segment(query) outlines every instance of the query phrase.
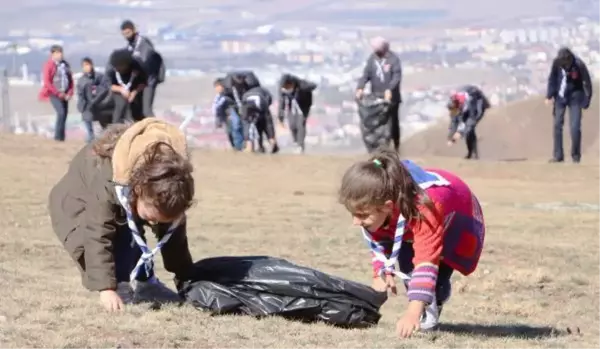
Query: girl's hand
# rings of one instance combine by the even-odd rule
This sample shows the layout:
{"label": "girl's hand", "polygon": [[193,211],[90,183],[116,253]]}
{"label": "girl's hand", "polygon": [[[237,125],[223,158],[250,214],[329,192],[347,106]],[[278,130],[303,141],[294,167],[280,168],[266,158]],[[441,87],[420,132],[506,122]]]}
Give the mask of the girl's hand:
{"label": "girl's hand", "polygon": [[380,292],[385,292],[389,289],[393,295],[397,295],[397,289],[395,281],[393,275],[386,275],[385,279],[380,277],[376,277],[373,279],[372,288],[377,291]]}
{"label": "girl's hand", "polygon": [[396,328],[398,335],[402,338],[408,338],[416,332],[420,330],[421,319],[425,306],[424,302],[413,301],[409,303],[407,311],[397,323],[397,328]]}
{"label": "girl's hand", "polygon": [[106,310],[113,312],[120,311],[124,309],[123,302],[118,294],[113,290],[104,290],[100,292],[100,299],[102,303]]}

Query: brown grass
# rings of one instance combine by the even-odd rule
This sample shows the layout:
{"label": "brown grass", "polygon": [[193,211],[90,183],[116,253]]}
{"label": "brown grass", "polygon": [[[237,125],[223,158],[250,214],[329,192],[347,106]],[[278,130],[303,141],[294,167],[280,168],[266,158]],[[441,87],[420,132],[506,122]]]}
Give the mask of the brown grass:
{"label": "brown grass", "polygon": [[[131,306],[123,314],[111,315],[100,309],[97,295],[81,288],[78,272],[50,229],[45,201],[50,187],[61,176],[78,144],[56,145],[49,141],[24,137],[0,135],[1,195],[0,221],[5,222],[0,234],[0,286],[3,290],[0,303],[0,347],[398,347],[598,347],[599,282],[598,277],[598,210],[545,210],[532,204],[554,202],[598,204],[598,170],[596,166],[563,164],[553,166],[539,162],[502,163],[492,162],[469,163],[460,160],[432,158],[419,162],[451,169],[463,176],[483,201],[488,230],[485,249],[479,269],[470,277],[454,276],[454,295],[441,317],[446,327],[439,332],[404,341],[396,339],[393,330],[404,305],[404,295],[390,300],[382,309],[383,317],[378,327],[365,330],[342,330],[319,324],[307,325],[274,318],[261,320],[244,317],[210,317],[190,307],[175,307],[152,311],[143,306]],[[283,257],[295,262],[358,281],[370,282],[369,257],[359,232],[351,226],[349,216],[335,201],[335,190],[343,169],[353,160],[349,158],[276,156],[258,157],[230,153],[197,151],[195,156],[200,202],[190,213],[189,232],[193,256],[198,259],[210,256],[264,254]],[[160,277],[166,281],[171,277],[160,269]]]}

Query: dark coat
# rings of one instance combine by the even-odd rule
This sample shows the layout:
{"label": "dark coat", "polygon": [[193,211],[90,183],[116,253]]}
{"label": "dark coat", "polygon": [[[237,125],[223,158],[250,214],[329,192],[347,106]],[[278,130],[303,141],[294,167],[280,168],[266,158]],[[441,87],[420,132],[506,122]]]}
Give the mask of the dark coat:
{"label": "dark coat", "polygon": [[548,77],[546,99],[554,99],[557,103],[566,104],[574,103],[578,104],[584,109],[588,108],[592,98],[592,85],[590,75],[586,65],[580,58],[574,56],[573,65],[567,69],[567,85],[564,97],[562,99],[559,95],[559,90],[563,76],[561,67],[557,59],[554,60]]}
{"label": "dark coat", "polygon": [[99,72],[95,72],[92,74],[85,74],[81,76],[76,85],[77,97],[77,105],[78,111],[82,114],[83,120],[90,121],[96,120],[100,113],[112,113],[114,106],[114,102],[110,95],[111,95],[111,82],[105,75]]}
{"label": "dark coat", "polygon": [[[284,74],[280,80],[279,87],[279,95],[278,118],[283,121],[286,111],[291,112],[292,105],[292,101],[296,101],[304,117],[308,117],[311,108],[313,103],[313,91],[317,88],[317,84],[300,78],[290,74]],[[293,91],[285,92],[282,90],[284,81],[289,80],[293,81],[294,88]]]}
{"label": "dark coat", "polygon": [[[71,257],[76,262],[81,273],[83,285],[90,290],[97,291],[116,288],[115,266],[113,252],[113,244],[116,234],[131,234],[126,224],[126,216],[116,197],[111,159],[98,157],[93,151],[91,145],[87,145],[77,153],[69,165],[67,172],[52,189],[49,198],[49,209],[53,230]],[[176,282],[183,280],[193,263],[189,250],[185,221],[176,230],[161,250],[165,269],[175,274]],[[170,225],[161,224],[151,227],[158,240],[166,233]],[[147,223],[139,220],[140,228]],[[142,235],[144,230],[140,229]]]}

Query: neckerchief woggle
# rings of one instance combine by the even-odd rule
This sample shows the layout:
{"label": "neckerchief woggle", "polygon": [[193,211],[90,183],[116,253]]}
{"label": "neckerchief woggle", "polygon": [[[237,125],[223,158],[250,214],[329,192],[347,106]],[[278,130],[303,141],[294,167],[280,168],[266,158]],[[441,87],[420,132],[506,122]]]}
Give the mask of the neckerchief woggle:
{"label": "neckerchief woggle", "polygon": [[180,224],[180,219],[172,223],[167,232],[159,241],[154,249],[150,249],[142,237],[135,222],[129,201],[129,194],[130,188],[127,186],[116,185],[115,189],[118,199],[126,214],[127,224],[132,234],[134,240],[143,253],[130,274],[130,281],[135,281],[142,266],[144,267],[146,274],[151,282],[156,280],[155,276],[150,277],[154,264],[153,258],[167,242],[171,237],[175,229]]}
{"label": "neckerchief woggle", "polygon": [[[392,250],[389,258],[386,257],[385,248],[378,242],[373,240],[372,236],[365,228],[361,228],[363,236],[367,242],[374,255],[373,261],[381,261],[384,265],[378,272],[379,276],[383,277],[387,274],[395,275],[405,280],[411,280],[410,276],[394,269],[397,263],[405,231],[406,220],[401,213],[397,221]],[[435,173],[426,171],[411,161],[403,159],[402,164],[409,172],[412,178],[422,190],[435,186],[446,186],[451,184],[441,176]]]}
{"label": "neckerchief woggle", "polygon": [[137,74],[136,74],[133,72],[131,73],[130,78],[127,84],[125,84],[120,73],[119,72],[115,70],[115,74],[118,84],[127,90],[128,91],[129,91],[132,85],[132,83]]}

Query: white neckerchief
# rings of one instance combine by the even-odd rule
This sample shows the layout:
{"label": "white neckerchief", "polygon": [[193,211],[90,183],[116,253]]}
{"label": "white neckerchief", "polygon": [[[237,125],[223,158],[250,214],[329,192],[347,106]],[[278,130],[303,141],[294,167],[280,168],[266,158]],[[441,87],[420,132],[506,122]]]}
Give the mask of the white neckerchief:
{"label": "white neckerchief", "polygon": [[567,82],[567,73],[566,69],[562,68],[561,69],[561,80],[558,93],[559,97],[564,98],[565,92],[566,92]]}
{"label": "white neckerchief", "polygon": [[120,73],[119,72],[115,70],[115,74],[118,84],[128,91],[130,90],[133,81],[136,76],[136,74],[132,71],[128,82],[125,84]]}
{"label": "white neckerchief", "polygon": [[140,45],[142,38],[140,34],[136,34],[136,39],[133,45],[132,44],[128,44],[128,50],[133,52],[134,55],[139,55],[139,51],[138,49]]}
{"label": "white neckerchief", "polygon": [[61,92],[65,92],[66,91],[68,86],[67,67],[64,61],[56,62],[58,74],[59,72],[60,86]]}
{"label": "white neckerchief", "polygon": [[387,59],[383,58],[380,60],[376,58],[375,57],[374,61],[376,69],[376,74],[379,79],[383,82],[385,81],[384,69],[383,68],[386,62],[386,60]]}
{"label": "white neckerchief", "polygon": [[[130,188],[126,186],[116,185],[115,189],[119,202],[125,211],[127,220],[127,224],[132,234],[134,240],[142,251],[142,255],[134,268],[130,274],[130,281],[135,281],[142,266],[144,266],[147,276],[150,276],[153,269],[154,263],[153,259],[156,254],[166,244],[181,221],[180,219],[172,223],[167,232],[160,240],[154,249],[150,249],[142,237],[135,222],[129,201],[129,192]],[[156,280],[153,276],[149,281]]]}

